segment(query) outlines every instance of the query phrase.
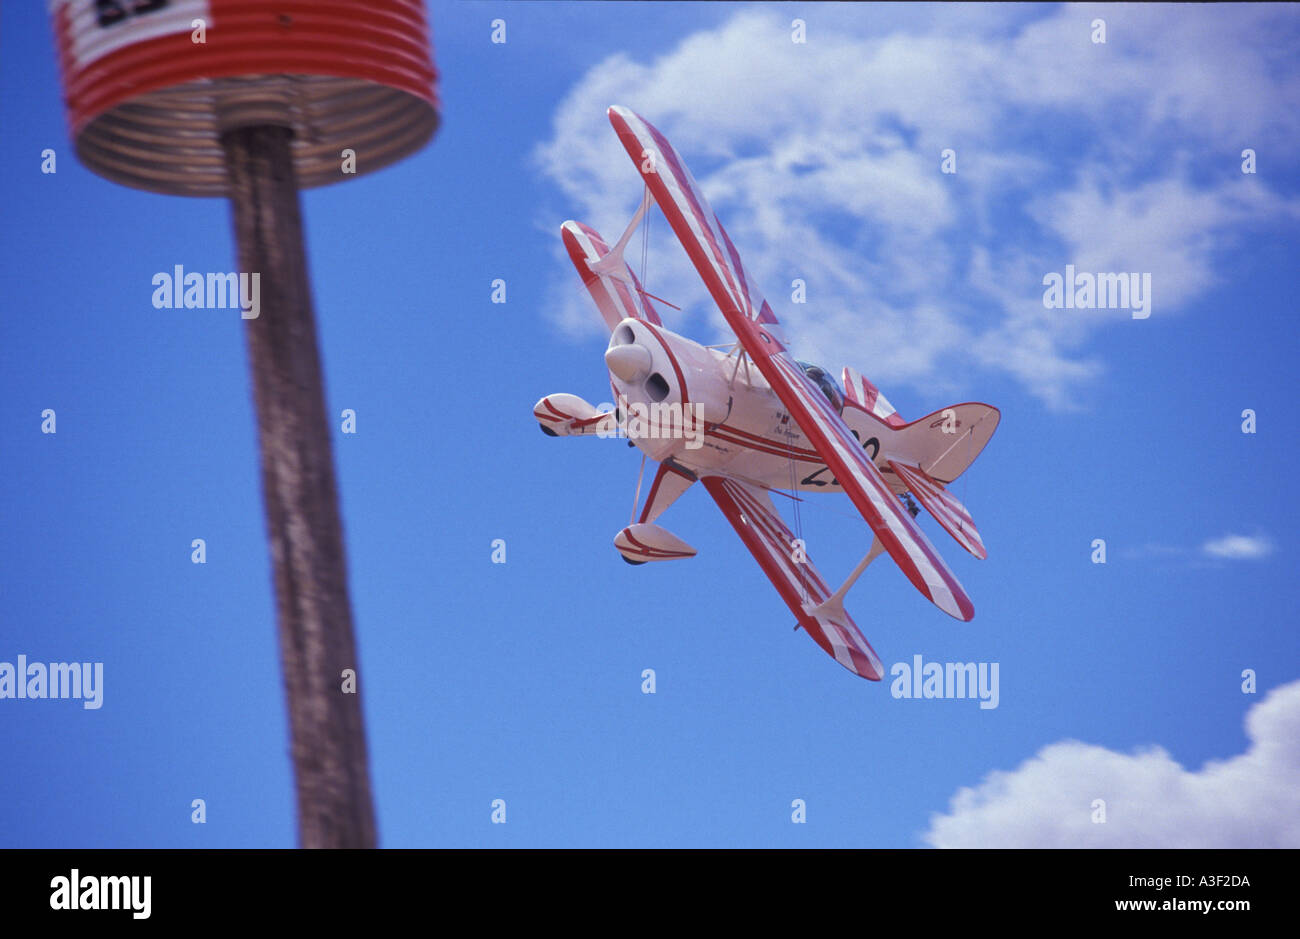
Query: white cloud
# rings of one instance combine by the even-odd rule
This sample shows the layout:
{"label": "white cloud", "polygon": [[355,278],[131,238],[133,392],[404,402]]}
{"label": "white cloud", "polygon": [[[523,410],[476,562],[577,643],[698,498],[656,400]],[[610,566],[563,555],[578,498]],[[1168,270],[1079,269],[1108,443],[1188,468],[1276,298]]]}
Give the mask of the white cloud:
{"label": "white cloud", "polygon": [[[977,786],[957,791],[946,814],[933,816],[923,841],[934,847],[1300,848],[1300,681],[1277,688],[1247,712],[1245,724],[1250,743],[1246,752],[1226,760],[1207,762],[1200,770],[1186,770],[1159,746],[1129,754],[1070,740],[1052,744],[1011,772],[993,771]],[[1106,801],[1106,822],[1091,822],[1095,799]]]}
{"label": "white cloud", "polygon": [[1211,557],[1235,560],[1250,560],[1259,559],[1269,556],[1273,550],[1273,545],[1270,539],[1261,535],[1252,536],[1232,534],[1207,541],[1202,547],[1202,551]]}
{"label": "white cloud", "polygon": [[[1300,71],[1283,53],[1300,25],[1294,8],[1107,7],[1108,44],[1090,42],[1092,8],[963,8],[946,17],[929,10],[872,17],[860,8],[818,7],[808,18],[808,44],[792,44],[787,13],[747,8],[648,61],[618,51],[591,69],[556,109],[552,137],[537,149],[536,164],[561,192],[560,211],[593,225],[612,240],[620,234],[642,193],[635,172],[604,117],[609,103],[626,104],[658,126],[680,149],[801,354],[833,368],[851,363],[881,384],[906,382],[933,392],[979,368],[1011,376],[1053,408],[1068,409],[1105,369],[1087,347],[1094,331],[1132,322],[1127,311],[1045,310],[1041,277],[1074,262],[1078,270],[1152,272],[1153,316],[1166,317],[1223,280],[1215,261],[1248,226],[1300,218],[1296,202],[1273,193],[1265,175],[1242,177],[1238,153],[1246,146],[1283,154],[1300,133]],[[660,217],[655,219],[649,289],[687,308],[670,326],[702,315],[721,333],[724,325]],[[558,248],[552,309],[569,330],[600,324]],[[789,304],[789,283],[797,277],[807,281],[808,304]],[[957,150],[958,175],[939,173],[941,150]]]}
{"label": "white cloud", "polygon": [[1125,546],[1120,553],[1121,558],[1134,561],[1149,560],[1171,562],[1177,566],[1198,567],[1222,567],[1223,560],[1260,560],[1273,554],[1275,546],[1271,538],[1264,534],[1242,535],[1229,533],[1221,537],[1207,540],[1199,546],[1175,545],[1159,542]]}

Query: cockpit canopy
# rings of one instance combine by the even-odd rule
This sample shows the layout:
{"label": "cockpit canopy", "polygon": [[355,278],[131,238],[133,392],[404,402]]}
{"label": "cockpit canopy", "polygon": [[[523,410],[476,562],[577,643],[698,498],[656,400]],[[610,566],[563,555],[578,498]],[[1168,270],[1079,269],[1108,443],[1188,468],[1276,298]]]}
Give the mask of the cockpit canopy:
{"label": "cockpit canopy", "polygon": [[798,365],[802,368],[805,374],[814,384],[818,386],[837,413],[842,414],[844,406],[844,395],[839,385],[825,369],[801,360],[796,360]]}

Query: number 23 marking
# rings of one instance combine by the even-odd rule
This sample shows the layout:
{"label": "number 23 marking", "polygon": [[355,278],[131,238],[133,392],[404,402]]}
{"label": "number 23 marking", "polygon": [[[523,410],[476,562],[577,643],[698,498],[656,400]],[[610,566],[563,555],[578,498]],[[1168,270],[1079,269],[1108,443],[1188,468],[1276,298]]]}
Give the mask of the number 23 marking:
{"label": "number 23 marking", "polygon": [[[822,468],[804,478],[799,485],[806,486],[840,485],[834,477],[828,482],[817,478],[829,470],[829,466],[823,466]],[[870,457],[873,463],[878,456],[880,444],[876,437],[870,437],[862,444],[864,450],[870,450]],[[856,440],[862,441],[857,431],[851,429],[851,432]]]}

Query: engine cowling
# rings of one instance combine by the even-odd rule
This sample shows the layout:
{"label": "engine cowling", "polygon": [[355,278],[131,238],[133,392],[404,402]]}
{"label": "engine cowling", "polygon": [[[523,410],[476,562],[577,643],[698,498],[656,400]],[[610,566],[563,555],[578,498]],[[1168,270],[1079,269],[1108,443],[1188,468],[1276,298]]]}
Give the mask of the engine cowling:
{"label": "engine cowling", "polygon": [[653,459],[662,460],[687,449],[699,448],[706,424],[725,420],[727,399],[726,382],[709,350],[662,327],[631,317],[620,322],[611,335],[605,358],[616,399],[615,412],[618,425],[639,448]]}

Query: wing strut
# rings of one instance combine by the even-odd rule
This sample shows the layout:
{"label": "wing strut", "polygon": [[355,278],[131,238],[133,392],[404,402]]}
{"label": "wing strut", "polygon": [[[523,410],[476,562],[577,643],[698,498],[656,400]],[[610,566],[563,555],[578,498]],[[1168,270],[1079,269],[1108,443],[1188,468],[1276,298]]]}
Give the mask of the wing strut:
{"label": "wing strut", "polygon": [[639,503],[646,462],[646,456],[643,452],[639,471],[629,525],[635,523],[636,519],[636,511]]}
{"label": "wing strut", "polygon": [[867,554],[839,588],[825,601],[809,611],[812,616],[835,616],[844,614],[843,600],[847,593],[874,559],[884,551],[884,546],[879,538],[873,538],[872,546]]}
{"label": "wing strut", "polygon": [[643,219],[651,200],[651,194],[647,186],[641,204],[622,236],[604,257],[589,265],[592,271],[597,274],[609,276],[626,283],[627,279],[624,273],[625,262],[623,257],[624,251],[631,237]]}
{"label": "wing strut", "polygon": [[834,615],[814,614],[811,608],[830,596],[830,590],[806,555],[797,561],[791,547],[795,537],[776,511],[767,492],[757,486],[728,477],[704,476],[701,481],[806,633],[826,652],[849,671],[869,680],[882,680],[885,668],[853,620],[842,609]]}

